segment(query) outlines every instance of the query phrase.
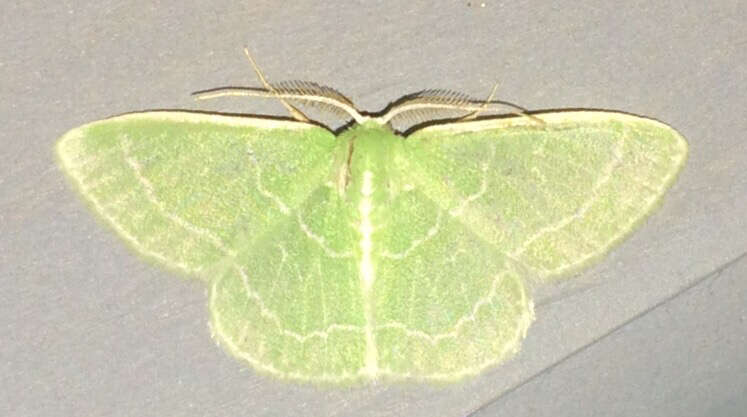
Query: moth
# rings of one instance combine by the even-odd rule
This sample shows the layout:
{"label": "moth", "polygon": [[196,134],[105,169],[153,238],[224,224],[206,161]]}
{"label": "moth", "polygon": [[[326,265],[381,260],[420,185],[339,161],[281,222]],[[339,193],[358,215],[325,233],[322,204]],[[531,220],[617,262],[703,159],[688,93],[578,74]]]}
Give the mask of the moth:
{"label": "moth", "polygon": [[[656,120],[613,111],[570,111],[530,112],[510,107],[510,114],[480,116],[496,108],[496,103],[434,89],[404,97],[379,114],[362,113],[338,91],[309,82],[268,83],[246,51],[264,87],[216,89],[197,95],[200,99],[240,94],[279,99],[291,113],[292,119],[166,111],[138,112],[96,121],[71,130],[56,143],[60,165],[85,200],[136,252],[169,269],[203,280],[208,286],[212,334],[226,350],[261,372],[296,380],[337,384],[384,379],[453,381],[495,366],[517,352],[535,315],[527,282],[543,282],[573,274],[598,259],[629,234],[651,213],[686,161],[688,144],[674,129]],[[300,109],[304,104],[330,110],[352,120],[347,127],[337,132],[311,121]],[[391,127],[396,122],[421,119],[445,111],[453,117],[418,124],[404,133]]]}

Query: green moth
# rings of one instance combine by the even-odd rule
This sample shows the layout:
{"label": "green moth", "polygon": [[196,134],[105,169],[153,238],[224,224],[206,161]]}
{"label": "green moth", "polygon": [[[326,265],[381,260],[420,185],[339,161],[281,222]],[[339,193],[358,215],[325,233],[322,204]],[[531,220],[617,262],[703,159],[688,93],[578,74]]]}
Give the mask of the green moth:
{"label": "green moth", "polygon": [[[516,353],[535,315],[527,284],[569,275],[602,256],[630,232],[653,210],[686,161],[688,144],[673,128],[651,119],[607,111],[560,111],[469,119],[490,108],[490,101],[475,102],[451,93],[430,91],[401,99],[380,116],[359,113],[348,99],[330,88],[302,82],[268,84],[257,70],[264,89],[220,89],[200,96],[245,95],[279,98],[297,120],[231,116],[180,111],[156,111],[128,114],[86,124],[65,134],[56,145],[60,164],[87,202],[136,252],[164,266],[204,280],[209,287],[209,306],[213,336],[233,355],[248,362],[256,370],[283,378],[336,384],[383,379],[452,380],[479,373]],[[312,122],[291,103],[338,109],[355,121],[338,134]],[[389,127],[397,120],[437,109],[458,112],[461,119],[432,124],[402,136]]]}

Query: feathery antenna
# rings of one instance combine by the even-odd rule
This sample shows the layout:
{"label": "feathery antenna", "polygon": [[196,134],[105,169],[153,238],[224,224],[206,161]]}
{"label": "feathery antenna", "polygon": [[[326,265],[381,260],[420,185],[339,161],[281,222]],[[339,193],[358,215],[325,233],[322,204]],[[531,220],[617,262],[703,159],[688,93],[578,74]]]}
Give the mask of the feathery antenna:
{"label": "feathery antenna", "polygon": [[299,81],[292,81],[273,84],[268,82],[249,52],[248,48],[244,48],[244,52],[253,68],[264,89],[256,88],[238,88],[230,87],[207,90],[194,93],[195,100],[204,100],[227,96],[248,96],[279,99],[295,119],[304,122],[311,121],[298,109],[289,103],[289,100],[296,101],[306,104],[317,105],[327,110],[332,109],[339,114],[341,112],[350,116],[359,124],[368,119],[361,114],[345,96],[330,87],[321,86],[315,83]]}

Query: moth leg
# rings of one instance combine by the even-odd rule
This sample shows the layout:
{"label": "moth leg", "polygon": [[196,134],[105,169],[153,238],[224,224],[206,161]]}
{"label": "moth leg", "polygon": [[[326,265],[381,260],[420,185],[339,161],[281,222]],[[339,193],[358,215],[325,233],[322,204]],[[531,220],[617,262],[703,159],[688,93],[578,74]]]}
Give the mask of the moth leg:
{"label": "moth leg", "polygon": [[276,97],[290,113],[294,119],[303,122],[310,122],[310,119],[298,109],[279,96],[277,90],[269,83],[268,83],[260,69],[252,57],[248,49],[245,46],[244,52],[259,80],[266,90],[276,95]]}

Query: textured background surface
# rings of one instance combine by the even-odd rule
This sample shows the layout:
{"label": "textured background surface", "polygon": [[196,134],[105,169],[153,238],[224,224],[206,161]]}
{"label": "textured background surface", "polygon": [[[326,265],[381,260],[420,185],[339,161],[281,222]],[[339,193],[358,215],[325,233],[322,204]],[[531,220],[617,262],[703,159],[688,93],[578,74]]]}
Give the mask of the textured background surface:
{"label": "textured background surface", "polygon": [[[29,2],[4,7],[0,22],[0,112],[3,118],[0,159],[0,414],[18,416],[57,415],[353,415],[359,416],[564,415],[739,415],[747,408],[747,307],[747,173],[747,120],[744,116],[747,91],[747,13],[738,0],[713,2],[628,2],[621,8],[614,2],[567,2],[559,4],[465,0],[453,2],[346,2],[338,7],[327,2],[189,2],[163,6],[150,2]],[[501,81],[500,97],[532,109],[573,107],[615,109],[655,117],[676,127],[690,142],[691,157],[680,178],[649,222],[601,263],[573,280],[537,290],[537,318],[517,358],[479,377],[454,385],[377,385],[339,390],[283,383],[257,375],[216,347],[208,333],[205,290],[200,282],[185,280],[142,261],[88,211],[54,164],[53,143],[64,131],[88,121],[128,111],[161,108],[186,108],[284,115],[278,103],[231,99],[195,104],[188,93],[222,85],[257,85],[240,51],[248,44],[271,80],[306,79],[336,87],[363,109],[375,112],[403,94],[427,88],[453,88],[482,98],[495,80]]]}

